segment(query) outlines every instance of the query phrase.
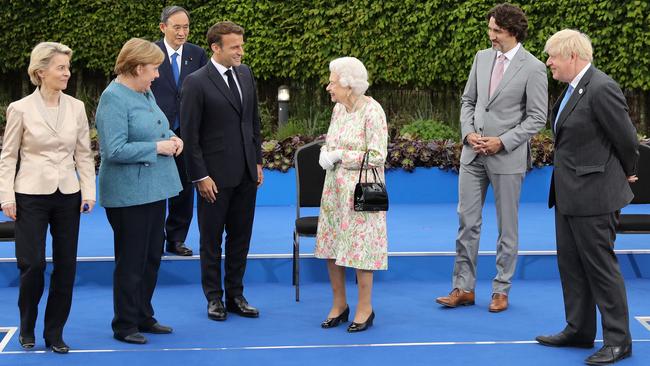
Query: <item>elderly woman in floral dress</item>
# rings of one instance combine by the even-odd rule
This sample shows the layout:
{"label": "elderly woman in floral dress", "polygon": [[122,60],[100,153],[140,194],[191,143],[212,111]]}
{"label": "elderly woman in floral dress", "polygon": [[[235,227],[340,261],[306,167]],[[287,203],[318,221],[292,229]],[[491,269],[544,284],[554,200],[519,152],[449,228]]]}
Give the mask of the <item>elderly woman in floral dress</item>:
{"label": "elderly woman in floral dress", "polygon": [[366,69],[361,61],[352,57],[334,59],[329,65],[330,75],[327,89],[335,105],[325,144],[320,153],[319,163],[326,172],[319,217],[315,253],[316,257],[326,259],[333,295],[333,305],[326,320],[320,325],[324,328],[331,328],[348,321],[350,310],[346,300],[345,277],[345,267],[355,268],[358,282],[358,302],[353,322],[348,328],[349,333],[363,331],[372,325],[375,317],[371,302],[373,271],[387,269],[386,212],[357,212],[353,210],[353,196],[364,154],[368,152],[368,165],[377,169],[383,182],[383,168],[387,153],[387,129],[385,113],[378,102],[364,94],[369,85]]}

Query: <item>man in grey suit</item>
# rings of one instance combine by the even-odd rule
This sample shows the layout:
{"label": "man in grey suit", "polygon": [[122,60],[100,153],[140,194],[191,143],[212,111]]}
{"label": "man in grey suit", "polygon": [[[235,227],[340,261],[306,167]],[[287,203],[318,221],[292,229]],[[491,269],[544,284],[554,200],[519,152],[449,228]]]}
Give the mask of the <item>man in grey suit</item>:
{"label": "man in grey suit", "polygon": [[569,84],[558,103],[553,107],[551,115],[555,140],[554,168],[549,197],[549,207],[555,206],[556,239],[558,262],[565,304],[566,328],[556,335],[536,337],[538,342],[546,346],[592,348],[596,334],[596,306],[601,311],[604,346],[585,360],[587,364],[598,365],[612,363],[631,355],[631,339],[625,286],[615,254],[613,250],[619,211],[632,200],[633,195],[628,182],[636,182],[635,170],[638,154],[638,140],[635,129],[630,119],[625,98],[618,84],[607,75],[591,65],[593,51],[589,37],[575,30],[561,30],[546,42],[545,51],[549,56],[547,62],[554,79]]}
{"label": "man in grey suit", "polygon": [[480,233],[482,219],[481,215],[488,185],[492,185],[495,199],[499,231],[496,260],[497,274],[493,282],[493,288],[489,311],[499,312],[507,309],[509,292],[515,268],[518,249],[518,209],[521,185],[526,171],[530,164],[529,139],[545,126],[547,113],[547,77],[544,64],[527,51],[521,44],[527,35],[527,19],[521,8],[508,4],[500,4],[491,9],[486,16],[492,48],[479,51],[476,55],[463,93],[460,118],[463,143],[459,176],[459,228],[456,243],[456,256],[453,275],[453,288],[449,295],[437,298],[436,302],[447,307],[456,307],[460,305],[473,305],[475,301],[476,268]]}

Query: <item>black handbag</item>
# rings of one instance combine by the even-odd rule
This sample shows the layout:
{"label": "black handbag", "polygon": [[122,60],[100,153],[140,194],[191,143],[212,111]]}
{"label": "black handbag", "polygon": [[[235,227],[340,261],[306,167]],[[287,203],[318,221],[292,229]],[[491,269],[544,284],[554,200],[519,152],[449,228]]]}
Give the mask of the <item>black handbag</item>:
{"label": "black handbag", "polygon": [[[385,185],[381,180],[376,168],[368,168],[368,152],[366,152],[363,158],[359,175],[359,180],[355,187],[354,196],[354,211],[387,211],[389,205],[388,196]],[[368,182],[368,170],[372,170],[372,174],[374,178],[374,182]],[[365,169],[365,182],[361,182],[362,174]]]}

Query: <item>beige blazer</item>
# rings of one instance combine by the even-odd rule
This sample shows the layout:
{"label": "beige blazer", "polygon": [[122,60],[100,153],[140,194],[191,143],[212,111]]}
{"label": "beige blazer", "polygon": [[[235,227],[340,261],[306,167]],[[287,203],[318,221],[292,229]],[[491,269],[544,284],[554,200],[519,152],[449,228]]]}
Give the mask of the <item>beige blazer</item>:
{"label": "beige blazer", "polygon": [[57,189],[66,195],[81,190],[82,200],[95,200],[95,168],[93,154],[90,147],[89,126],[83,102],[61,92],[58,116],[55,120],[48,111],[38,88],[32,94],[10,104],[7,109],[7,120],[0,157],[0,204],[15,202],[15,192],[26,194],[53,194]]}

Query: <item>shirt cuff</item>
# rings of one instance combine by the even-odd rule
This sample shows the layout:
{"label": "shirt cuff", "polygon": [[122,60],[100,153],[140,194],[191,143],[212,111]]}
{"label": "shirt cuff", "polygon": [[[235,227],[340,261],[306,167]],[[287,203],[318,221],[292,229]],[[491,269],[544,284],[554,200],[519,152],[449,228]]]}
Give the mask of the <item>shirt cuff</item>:
{"label": "shirt cuff", "polygon": [[197,180],[192,181],[192,183],[196,183],[204,180],[208,178],[210,176],[206,176]]}
{"label": "shirt cuff", "polygon": [[0,206],[0,207],[4,208],[6,206],[11,204],[15,204],[15,201],[7,201],[3,202]]}

